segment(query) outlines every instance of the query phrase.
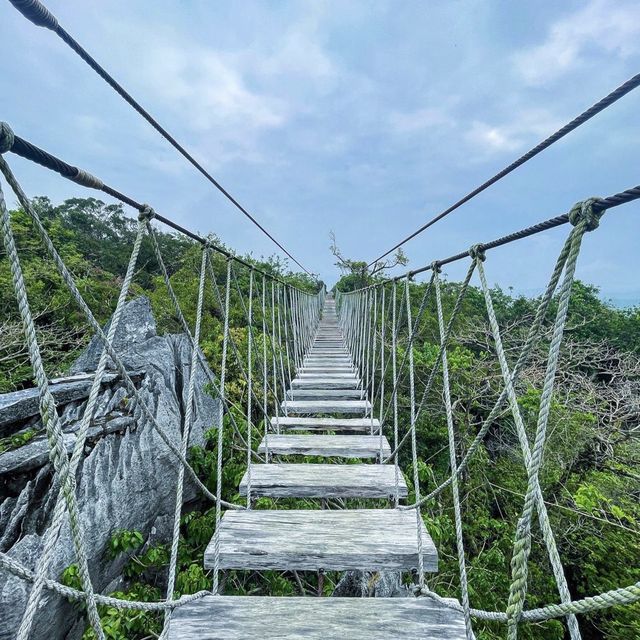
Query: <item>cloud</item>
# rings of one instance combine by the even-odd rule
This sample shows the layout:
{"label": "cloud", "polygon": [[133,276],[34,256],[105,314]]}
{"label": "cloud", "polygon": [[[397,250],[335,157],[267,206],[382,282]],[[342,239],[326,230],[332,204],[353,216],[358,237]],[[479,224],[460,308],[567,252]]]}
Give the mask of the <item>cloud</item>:
{"label": "cloud", "polygon": [[541,44],[518,53],[514,57],[514,62],[517,72],[528,85],[542,85],[557,79],[580,66],[588,54],[592,52],[604,53],[621,58],[625,58],[640,52],[640,5],[637,1],[627,2],[615,0],[592,0],[587,6],[572,14],[568,15],[551,25],[546,40]]}
{"label": "cloud", "polygon": [[544,109],[524,109],[514,114],[512,118],[501,124],[491,124],[481,121],[474,121],[466,137],[468,143],[480,151],[481,155],[498,152],[511,152],[516,151],[527,145],[532,144],[549,135],[559,126],[559,122],[551,113]]}
{"label": "cloud", "polygon": [[188,47],[166,44],[145,49],[146,54],[141,61],[149,87],[164,101],[180,112],[187,125],[194,130],[206,131],[215,126],[240,126],[252,129],[281,127],[288,119],[288,109],[285,103],[278,98],[257,92],[249,89],[242,69],[234,65],[230,57],[211,49],[194,45]]}
{"label": "cloud", "polygon": [[393,131],[400,134],[414,133],[438,127],[449,126],[453,124],[453,119],[442,110],[435,108],[425,108],[413,111],[396,111],[390,114],[389,121]]}

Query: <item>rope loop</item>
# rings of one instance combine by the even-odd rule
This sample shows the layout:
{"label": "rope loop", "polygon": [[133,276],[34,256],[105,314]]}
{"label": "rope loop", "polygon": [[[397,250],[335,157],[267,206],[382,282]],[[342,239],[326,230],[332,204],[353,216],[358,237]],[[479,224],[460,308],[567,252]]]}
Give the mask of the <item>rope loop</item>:
{"label": "rope loop", "polygon": [[580,222],[584,221],[586,231],[594,231],[599,225],[600,219],[604,213],[605,209],[596,210],[594,205],[598,204],[603,200],[598,197],[592,197],[585,200],[577,202],[571,209],[568,214],[569,220],[573,226],[577,226]]}
{"label": "rope loop", "polygon": [[13,131],[9,125],[5,121],[0,121],[0,154],[3,154],[11,150],[13,146],[15,138]]}
{"label": "rope loop", "polygon": [[441,273],[442,271],[440,263],[437,259],[431,263],[431,269],[433,273]]}
{"label": "rope loop", "polygon": [[139,211],[138,220],[143,221],[149,221],[156,217],[156,213],[154,209],[149,205],[145,203],[141,207]]}
{"label": "rope loop", "polygon": [[468,251],[471,258],[475,261],[480,261],[484,262],[486,259],[486,255],[484,245],[480,244],[475,244],[470,247]]}

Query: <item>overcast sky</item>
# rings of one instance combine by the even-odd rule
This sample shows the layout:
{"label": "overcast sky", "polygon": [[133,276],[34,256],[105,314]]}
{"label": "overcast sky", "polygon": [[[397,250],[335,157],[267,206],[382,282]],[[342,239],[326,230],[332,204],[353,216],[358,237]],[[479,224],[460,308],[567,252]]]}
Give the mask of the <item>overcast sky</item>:
{"label": "overcast sky", "polygon": [[[373,258],[640,70],[640,3],[636,0],[548,1],[289,1],[128,0],[45,0],[60,22],[228,188],[303,264],[332,284],[339,275],[328,248],[331,229],[344,255],[357,259]],[[0,4],[0,115],[21,135],[194,230],[214,233],[240,253],[271,255],[275,248],[148,125],[51,32],[30,24],[4,0]],[[575,201],[594,195],[608,195],[640,183],[640,89],[636,91],[405,246],[413,268],[568,210]],[[627,302],[640,301],[640,203],[614,209],[586,240],[577,275],[601,287],[604,296]],[[493,282],[532,295],[544,285],[567,228],[491,252],[486,267]],[[8,157],[29,195],[47,195],[54,201],[94,194],[14,156]],[[450,278],[460,277],[462,265],[446,269]]]}

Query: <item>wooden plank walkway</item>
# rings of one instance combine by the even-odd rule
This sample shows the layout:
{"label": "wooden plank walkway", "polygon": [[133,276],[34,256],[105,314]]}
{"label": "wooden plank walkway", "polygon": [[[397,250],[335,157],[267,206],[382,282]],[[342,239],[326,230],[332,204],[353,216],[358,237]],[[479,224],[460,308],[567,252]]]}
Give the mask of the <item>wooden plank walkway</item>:
{"label": "wooden plank walkway", "polygon": [[[429,572],[437,571],[438,553],[422,521],[418,523],[415,512],[390,508],[265,510],[251,509],[225,511],[219,530],[220,570],[334,571],[357,570],[416,571],[418,564],[418,534],[421,538],[424,569]],[[258,639],[329,639],[382,640],[418,637],[430,640],[465,640],[463,615],[429,598],[401,598],[243,597],[214,595],[202,598],[173,611],[168,636],[170,640]],[[291,382],[280,407],[282,415],[270,417],[270,433],[263,437],[257,452],[271,456],[318,456],[328,458],[379,459],[381,422],[371,416],[372,408],[355,365],[343,341],[332,298],[327,298],[315,340]],[[405,499],[409,493],[404,477],[394,466],[377,462],[369,464],[297,464],[273,462],[251,465],[251,497],[345,499]],[[213,539],[204,553],[205,568],[212,568],[214,557]],[[248,495],[248,469],[240,483],[240,495]],[[382,458],[389,457],[392,449],[383,434]]]}
{"label": "wooden plank walkway", "polygon": [[[340,465],[336,464],[262,464],[252,466],[252,495],[271,497],[347,498],[396,498],[396,471],[394,466],[377,464]],[[407,497],[407,486],[401,471],[398,469],[398,498]],[[240,495],[247,495],[248,474],[246,472],[240,483]]]}
{"label": "wooden plank walkway", "polygon": [[378,432],[380,427],[380,423],[378,419],[364,418],[336,418],[314,417],[281,416],[271,418],[271,427],[273,431],[282,430],[293,431],[291,430],[304,431],[328,431],[342,433],[351,433],[356,432],[363,433]]}
{"label": "wooden plank walkway", "polygon": [[[285,571],[292,570],[391,570],[410,571],[417,568],[417,525],[415,512],[392,509],[361,509],[357,510],[249,510],[225,512],[220,529],[220,565],[221,569],[252,570],[268,569]],[[431,573],[437,571],[438,555],[432,540],[421,522],[424,568]],[[211,568],[214,554],[212,541],[204,552],[205,568]]]}
{"label": "wooden plank walkway", "polygon": [[261,639],[298,640],[302,638],[309,640],[347,639],[352,640],[382,640],[416,638],[428,640],[462,640],[465,636],[463,617],[428,598],[329,598],[222,596],[208,596],[178,609],[173,613],[170,634],[171,640],[234,640]]}
{"label": "wooden plank walkway", "polygon": [[[279,455],[302,455],[332,457],[359,458],[376,458],[380,452],[380,437],[376,435],[292,435],[272,434],[267,437],[266,442],[264,436],[259,446],[258,453],[263,454],[268,450],[270,454]],[[385,436],[382,436],[382,457],[388,457],[391,453],[391,448]]]}
{"label": "wooden plank walkway", "polygon": [[286,415],[291,413],[300,414],[358,414],[363,415],[367,413],[371,410],[371,403],[367,400],[287,400],[282,402],[281,407],[282,412]]}

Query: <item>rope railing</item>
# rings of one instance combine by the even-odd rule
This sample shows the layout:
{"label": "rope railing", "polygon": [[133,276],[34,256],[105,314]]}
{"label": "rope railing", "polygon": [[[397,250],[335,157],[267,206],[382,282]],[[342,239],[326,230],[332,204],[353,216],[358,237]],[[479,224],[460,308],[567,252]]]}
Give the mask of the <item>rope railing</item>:
{"label": "rope railing", "polygon": [[[420,567],[417,591],[463,613],[468,640],[474,638],[473,619],[490,620],[506,623],[509,640],[516,640],[521,623],[564,617],[571,640],[582,638],[576,615],[623,603],[640,601],[640,583],[580,600],[572,600],[539,482],[560,351],[577,261],[585,234],[597,228],[602,217],[608,209],[640,198],[640,187],[635,187],[607,198],[591,198],[574,206],[569,213],[490,242],[473,246],[468,250],[396,277],[377,280],[359,290],[336,293],[336,306],[340,324],[349,344],[359,346],[362,354],[388,351],[372,368],[371,363],[361,358],[356,361],[362,375],[378,375],[381,380],[391,374],[386,393],[376,393],[368,386],[371,401],[383,417],[393,416],[392,424],[381,423],[393,436],[393,451],[382,462],[395,464],[397,485],[399,478],[398,454],[405,444],[410,443],[410,466],[412,470],[413,502],[402,506],[396,498],[396,509],[415,511],[420,519],[420,509],[451,487],[461,598],[461,605],[440,597],[427,587]],[[470,604],[459,487],[463,474],[478,451],[491,426],[506,404],[513,419],[527,477],[527,488],[515,535],[511,564],[511,581],[506,611],[475,610]],[[516,362],[512,368],[508,364],[484,264],[488,250],[569,223],[571,228],[555,263],[546,289],[540,300]],[[464,455],[459,459],[449,372],[448,349],[452,343],[453,330],[475,272],[478,277],[502,378],[502,390]],[[421,492],[416,441],[418,419],[435,390],[436,380],[441,386],[442,409],[447,428],[450,473],[445,481],[425,495]],[[530,444],[518,400],[516,387],[535,346],[540,344],[542,329],[554,298],[557,302],[548,350],[534,439]],[[420,323],[410,321],[415,302],[410,294],[410,282],[414,276],[429,269],[433,274],[419,298],[418,317],[423,317],[428,298],[433,294],[439,338],[438,352],[424,383],[420,401],[416,402],[414,353],[418,346]],[[561,603],[530,610],[525,609],[528,586],[528,561],[532,546],[531,524],[536,514]],[[442,265],[465,259],[470,260],[466,275],[459,287],[447,321],[444,314],[440,273]],[[383,293],[392,300],[391,313],[386,315],[388,326],[369,336],[363,329],[370,301]],[[401,388],[408,400],[405,418],[406,431],[400,439],[398,397]],[[404,289],[405,331],[398,331],[397,296],[398,284]],[[391,362],[391,370],[386,373],[385,364]],[[419,549],[422,536],[418,533],[417,544]]]}
{"label": "rope railing", "polygon": [[[44,588],[85,603],[89,622],[97,638],[104,638],[97,605],[148,611],[165,611],[162,639],[167,637],[172,610],[219,589],[219,545],[217,537],[223,509],[251,509],[251,491],[249,486],[246,504],[229,503],[222,495],[222,470],[225,423],[228,419],[245,447],[249,479],[254,456],[262,460],[253,449],[254,408],[263,419],[265,436],[269,429],[269,406],[277,410],[279,398],[290,376],[285,377],[285,361],[289,367],[288,353],[298,344],[301,354],[308,348],[320,318],[325,289],[310,294],[190,233],[186,235],[199,242],[202,249],[199,271],[194,275],[198,282],[194,324],[191,330],[169,276],[152,223],[158,217],[148,205],[139,205],[137,232],[114,313],[106,334],[94,316],[38,215],[4,158],[0,155],[0,171],[15,194],[34,231],[94,334],[102,342],[102,349],[70,458],[67,453],[55,403],[42,362],[27,287],[11,225],[11,218],[0,184],[0,224],[35,380],[40,396],[40,414],[49,444],[49,456],[56,476],[50,486],[59,488],[51,522],[44,534],[43,551],[33,572],[5,553],[0,553],[0,568],[32,583],[21,624],[16,637],[22,640],[29,638]],[[148,421],[172,454],[176,467],[176,491],[165,600],[155,603],[108,598],[95,593],[89,573],[85,537],[76,495],[75,473],[83,455],[87,431],[93,416],[101,385],[109,361],[116,368],[130,396],[135,419]],[[145,238],[149,238],[175,315],[191,347],[184,413],[178,426],[179,443],[160,424],[133,381],[113,343],[133,281],[141,245]],[[186,477],[216,506],[215,555],[212,590],[178,598],[173,597],[177,571],[184,484]],[[189,461],[188,447],[196,393],[195,380],[199,371],[203,371],[220,405],[216,419],[216,487],[214,493],[203,483]],[[82,591],[76,591],[48,577],[54,549],[63,521],[69,517],[75,556],[80,572]],[[223,328],[222,358],[216,376],[200,347],[205,293],[208,286],[213,292],[213,301],[222,318]],[[236,296],[247,333],[248,352],[246,361],[230,330],[230,302],[232,295]],[[242,408],[227,394],[229,358],[233,356],[241,378],[246,386],[246,406]],[[224,254],[226,274],[223,287],[219,287],[212,259],[214,254]],[[261,275],[261,317],[256,321],[254,300],[257,294],[256,273]],[[245,269],[250,276],[247,300],[238,279],[237,269]],[[242,439],[240,417],[246,421],[246,440]],[[260,346],[255,333],[262,329],[264,343]],[[0,149],[3,153],[9,150],[5,137]],[[256,376],[263,378],[261,387],[255,384]],[[0,143],[7,130],[4,126],[0,132]]]}

